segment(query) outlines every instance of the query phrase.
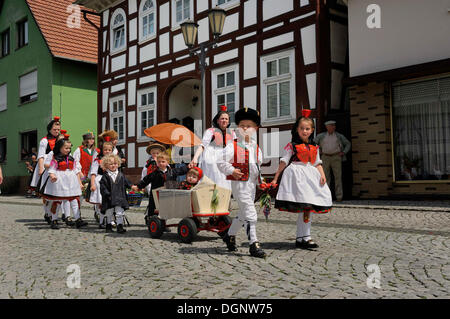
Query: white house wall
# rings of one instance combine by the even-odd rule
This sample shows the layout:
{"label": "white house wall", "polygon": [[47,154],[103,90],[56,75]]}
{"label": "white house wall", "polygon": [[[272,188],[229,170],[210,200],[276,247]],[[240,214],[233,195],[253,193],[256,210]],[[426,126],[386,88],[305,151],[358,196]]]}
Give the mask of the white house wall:
{"label": "white house wall", "polygon": [[[173,78],[182,78],[188,73],[187,79],[198,76],[198,58],[194,59],[189,55],[180,29],[172,26],[172,0],[160,4],[156,12],[156,37],[139,41],[139,14],[140,0],[127,0],[128,6],[123,6],[123,2],[115,7],[103,12],[102,51],[103,70],[100,81],[102,130],[111,126],[108,112],[109,100],[120,95],[125,97],[125,141],[130,142],[126,146],[128,168],[144,167],[148,155],[145,150],[147,141],[138,139],[137,124],[137,92],[151,86],[159,87],[160,83],[166,83]],[[315,110],[317,93],[316,46],[315,6],[310,5],[309,1],[297,0],[296,8],[302,7],[301,13],[284,22],[282,15],[294,11],[294,0],[242,0],[234,5],[226,7],[227,15],[221,40],[213,54],[208,56],[207,85],[211,85],[212,70],[237,65],[237,77],[236,106],[260,108],[261,102],[260,62],[263,56],[287,50],[295,51],[295,68],[292,72],[296,82],[307,83],[301,92],[306,92],[310,108]],[[123,8],[130,16],[126,17],[127,49],[113,55],[109,53],[112,36],[108,23],[111,15],[119,8]],[[210,26],[205,12],[216,5],[216,0],[191,0],[195,5],[196,10],[194,19],[199,25],[198,39],[200,43],[210,41]],[[196,118],[200,116],[200,102],[194,107],[184,109],[160,111],[162,97],[155,97],[159,114],[167,112],[170,118],[176,117],[180,119],[190,115]],[[344,53],[339,45],[340,39],[344,36],[340,27],[333,25],[330,30],[336,51],[334,57],[339,63]],[[192,101],[192,89],[185,88],[185,92],[176,95],[178,104]],[[339,80],[339,73],[333,73],[332,94],[332,101],[340,100],[339,89],[334,82]],[[306,75],[299,72],[303,67],[297,69],[297,56],[302,56],[305,63],[309,68]],[[275,134],[286,143],[290,140],[290,131],[285,131]],[[176,90],[180,82],[170,89],[157,90],[159,94],[166,94],[172,90]],[[264,28],[257,26],[258,16],[262,11],[262,22],[269,21],[264,24]],[[211,87],[207,87],[208,98],[214,98]],[[173,105],[173,97],[171,92],[168,96],[169,105]],[[296,97],[295,104],[302,105],[300,97]],[[273,126],[284,125],[280,122]],[[303,8],[309,5],[309,9],[305,10]],[[300,38],[300,43],[295,42]]]}

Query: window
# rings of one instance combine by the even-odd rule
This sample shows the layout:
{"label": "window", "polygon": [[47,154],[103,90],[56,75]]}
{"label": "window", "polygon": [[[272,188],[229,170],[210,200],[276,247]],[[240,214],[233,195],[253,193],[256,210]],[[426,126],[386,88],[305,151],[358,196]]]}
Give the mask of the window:
{"label": "window", "polygon": [[450,76],[441,78],[417,82],[401,83],[395,83],[392,88],[392,107],[393,127],[394,161],[395,181],[437,180],[450,180]]}
{"label": "window", "polygon": [[10,31],[9,29],[1,33],[1,57],[7,56],[10,52]]}
{"label": "window", "polygon": [[236,4],[239,4],[240,0],[217,0],[217,6],[219,6],[225,9],[230,7]]}
{"label": "window", "polygon": [[111,98],[110,103],[111,128],[118,133],[118,144],[124,144],[125,142],[125,96],[119,96],[121,97]]}
{"label": "window", "polygon": [[24,20],[18,23],[17,24],[17,48],[20,48],[28,44],[28,21],[26,20]]}
{"label": "window", "polygon": [[234,112],[239,109],[239,70],[238,65],[234,65],[219,69],[213,71],[212,77],[213,93],[213,106],[212,119],[219,112],[220,106],[224,105],[227,106],[227,110],[230,114],[230,122],[233,126],[234,122]]}
{"label": "window", "polygon": [[117,9],[112,16],[111,21],[112,21],[111,28],[111,52],[114,53],[120,50],[125,48],[126,41],[126,21],[125,19],[126,15],[123,9]]}
{"label": "window", "polygon": [[262,74],[261,81],[262,94],[261,99],[261,114],[263,123],[272,124],[286,123],[295,121],[296,117],[295,96],[295,78],[294,51],[292,50],[261,58],[261,70]]}
{"label": "window", "polygon": [[0,85],[0,112],[6,110],[7,108],[7,83]]}
{"label": "window", "polygon": [[0,163],[2,163],[6,161],[7,157],[7,141],[6,137],[2,137],[4,138],[0,138]]}
{"label": "window", "polygon": [[24,132],[20,134],[21,136],[21,150],[20,159],[22,160],[26,160],[30,158],[32,153],[33,153],[37,154],[37,131],[33,130],[35,131]]}
{"label": "window", "polygon": [[36,100],[38,96],[37,91],[37,71],[34,71],[22,76],[19,78],[20,94],[20,102],[21,104],[32,101]]}
{"label": "window", "polygon": [[148,39],[156,34],[156,11],[155,2],[152,0],[145,0],[147,1],[142,1],[141,5],[140,14],[140,40],[142,41]]}
{"label": "window", "polygon": [[184,21],[189,19],[193,19],[193,6],[191,2],[193,2],[190,0],[173,0],[172,5],[172,21],[176,21],[174,27],[176,27]]}
{"label": "window", "polygon": [[138,92],[138,138],[146,138],[146,135],[144,134],[144,130],[156,124],[157,120],[156,115],[157,110],[156,107],[156,87],[151,87],[153,88],[146,89]]}

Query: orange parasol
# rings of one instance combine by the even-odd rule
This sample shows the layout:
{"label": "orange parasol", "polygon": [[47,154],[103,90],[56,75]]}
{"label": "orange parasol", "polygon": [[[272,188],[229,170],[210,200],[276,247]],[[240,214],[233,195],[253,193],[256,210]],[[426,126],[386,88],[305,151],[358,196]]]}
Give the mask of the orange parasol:
{"label": "orange parasol", "polygon": [[151,127],[144,130],[145,135],[154,139],[164,144],[172,145],[180,147],[190,147],[199,145],[202,143],[201,139],[194,134],[194,133],[184,126],[182,125],[171,123],[163,123]]}

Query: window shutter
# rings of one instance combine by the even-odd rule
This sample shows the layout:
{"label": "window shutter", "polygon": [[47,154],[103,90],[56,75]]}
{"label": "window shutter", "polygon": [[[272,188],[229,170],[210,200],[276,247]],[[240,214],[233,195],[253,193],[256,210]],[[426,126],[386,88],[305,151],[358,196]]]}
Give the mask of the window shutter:
{"label": "window shutter", "polygon": [[7,84],[4,84],[0,86],[0,111],[6,110],[7,108]]}
{"label": "window shutter", "polygon": [[32,72],[20,77],[20,97],[22,97],[37,93],[37,71]]}

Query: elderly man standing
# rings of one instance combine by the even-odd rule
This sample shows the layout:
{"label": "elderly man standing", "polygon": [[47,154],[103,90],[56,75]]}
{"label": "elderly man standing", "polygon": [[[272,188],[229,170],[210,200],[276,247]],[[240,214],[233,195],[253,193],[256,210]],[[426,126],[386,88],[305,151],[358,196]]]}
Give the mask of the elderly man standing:
{"label": "elderly man standing", "polygon": [[331,174],[332,169],[335,180],[335,191],[336,199],[338,202],[342,201],[343,196],[342,175],[342,162],[346,160],[346,155],[351,147],[351,142],[341,134],[336,131],[336,122],[331,120],[324,123],[328,132],[319,133],[313,141],[320,146],[322,163],[324,169],[328,185],[330,188]]}

